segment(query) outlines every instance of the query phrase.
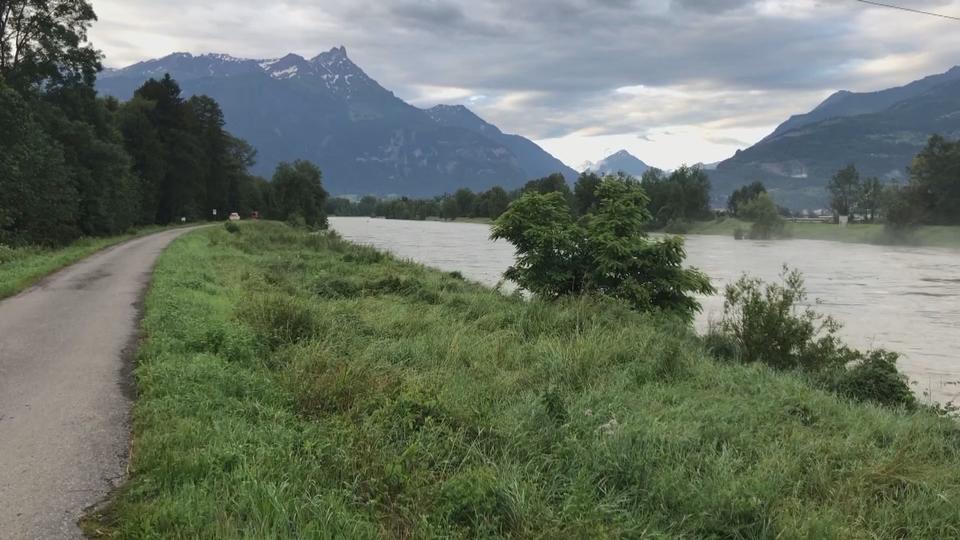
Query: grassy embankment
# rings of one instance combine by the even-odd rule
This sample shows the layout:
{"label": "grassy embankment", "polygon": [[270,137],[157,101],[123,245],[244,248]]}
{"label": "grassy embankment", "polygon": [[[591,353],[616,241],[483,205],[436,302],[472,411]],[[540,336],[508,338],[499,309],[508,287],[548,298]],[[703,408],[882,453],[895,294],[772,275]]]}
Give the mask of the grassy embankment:
{"label": "grassy embankment", "polygon": [[132,477],[107,510],[84,523],[89,533],[120,537],[241,538],[434,537],[439,536],[735,538],[944,538],[960,536],[960,430],[955,422],[923,411],[908,412],[850,403],[806,385],[802,378],[763,367],[723,364],[710,360],[691,331],[610,305],[578,299],[554,304],[522,300],[334,238],[295,231],[279,224],[255,223],[232,235],[219,227],[191,233],[176,241],[161,258],[146,305],[145,339],[136,371],[140,392],[135,411]]}
{"label": "grassy embankment", "polygon": [[[853,224],[843,227],[827,223],[803,222],[787,222],[785,226],[785,234],[788,238],[888,245],[892,244],[934,247],[960,248],[960,226],[923,226],[898,234],[892,234],[881,224]],[[733,218],[719,220],[691,223],[687,234],[727,235],[732,237],[737,227],[748,232],[752,224]]]}
{"label": "grassy embankment", "polygon": [[14,295],[30,286],[50,274],[101,250],[131,239],[165,229],[165,227],[156,226],[143,228],[127,234],[109,237],[90,237],[82,238],[66,246],[57,248],[32,247],[14,248],[0,246],[0,299]]}

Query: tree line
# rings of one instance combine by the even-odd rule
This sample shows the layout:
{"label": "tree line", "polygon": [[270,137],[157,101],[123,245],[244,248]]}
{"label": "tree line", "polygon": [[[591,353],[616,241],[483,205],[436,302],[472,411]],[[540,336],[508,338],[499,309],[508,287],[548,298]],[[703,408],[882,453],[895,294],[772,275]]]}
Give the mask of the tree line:
{"label": "tree line", "polygon": [[862,178],[855,166],[849,165],[836,173],[827,187],[831,197],[831,207],[837,215],[860,215],[866,220],[872,222],[881,218],[889,227],[900,228],[921,225],[960,225],[960,141],[951,141],[940,135],[932,135],[924,148],[913,160],[909,168],[907,182],[902,185],[896,182],[885,184],[875,177]]}
{"label": "tree line", "polygon": [[[341,197],[328,199],[325,210],[329,215],[377,217],[418,220],[437,219],[453,220],[462,218],[495,220],[503,214],[511,203],[527,193],[559,193],[574,215],[585,215],[598,203],[597,190],[605,177],[589,171],[580,175],[572,189],[561,174],[554,174],[527,182],[522,188],[509,191],[497,185],[478,194],[465,187],[452,193],[430,198],[380,198],[367,195],[355,201]],[[701,167],[682,167],[668,174],[658,169],[650,169],[638,180],[624,173],[618,173],[607,177],[642,185],[648,196],[651,228],[662,227],[675,222],[709,218],[713,215],[709,207],[710,185],[706,172]]]}
{"label": "tree line", "polygon": [[248,173],[257,152],[247,143],[224,130],[224,114],[215,100],[206,96],[184,97],[178,84],[169,75],[145,82],[126,103],[96,95],[95,78],[101,67],[102,54],[85,42],[88,27],[97,17],[86,0],[4,0],[0,2],[0,243],[11,245],[59,245],[82,236],[114,235],[138,226],[205,219],[224,219],[232,212],[286,219],[295,214],[308,225],[324,224],[323,205],[326,198],[319,169],[306,161],[280,165],[272,183]]}

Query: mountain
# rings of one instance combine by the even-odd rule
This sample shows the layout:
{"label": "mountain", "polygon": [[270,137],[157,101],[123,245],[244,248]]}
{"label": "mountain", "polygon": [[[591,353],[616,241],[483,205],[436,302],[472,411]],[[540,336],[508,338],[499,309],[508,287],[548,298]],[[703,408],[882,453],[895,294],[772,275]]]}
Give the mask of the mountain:
{"label": "mountain", "polygon": [[926,78],[901,87],[870,93],[838,92],[822,103],[810,113],[794,116],[757,144],[718,164],[716,170],[710,172],[715,202],[722,202],[737,187],[758,180],[765,183],[779,203],[795,208],[821,208],[827,204],[825,186],[837,170],[850,163],[854,164],[863,176],[876,176],[887,182],[905,180],[908,166],[932,134],[937,133],[952,138],[960,137],[960,66],[942,74]]}
{"label": "mountain", "polygon": [[625,150],[621,150],[595,163],[590,165],[589,170],[602,174],[607,174],[619,172],[623,172],[638,178],[644,174],[650,167],[641,160],[637,158]]}
{"label": "mountain", "polygon": [[833,94],[810,112],[793,116],[776,128],[774,132],[767,136],[764,140],[771,139],[789,131],[827,119],[860,115],[880,112],[899,102],[918,97],[944,83],[960,80],[960,65],[942,74],[929,76],[904,86],[873,92],[858,93],[842,90]]}
{"label": "mountain", "polygon": [[509,190],[523,185],[527,180],[554,172],[561,172],[573,183],[576,173],[524,137],[504,134],[463,107],[442,107],[426,110],[409,105],[376,82],[349,58],[344,47],[336,47],[309,60],[293,53],[278,59],[254,60],[216,54],[175,53],[164,58],[138,63],[123,69],[103,71],[98,81],[99,92],[128,100],[145,80],[169,74],[179,82],[185,95],[207,94],[217,100],[223,109],[228,129],[235,135],[245,139],[258,149],[258,162],[253,172],[269,177],[278,162],[309,158],[322,168],[325,186],[332,194],[361,194],[426,196],[449,192],[464,186],[478,191],[498,184]]}
{"label": "mountain", "polygon": [[426,110],[427,114],[438,123],[445,126],[458,127],[469,130],[482,135],[500,144],[508,149],[517,157],[521,166],[531,178],[541,178],[560,171],[571,184],[577,179],[578,173],[528,139],[518,135],[505,134],[497,127],[483,120],[467,108],[461,105],[439,105]]}

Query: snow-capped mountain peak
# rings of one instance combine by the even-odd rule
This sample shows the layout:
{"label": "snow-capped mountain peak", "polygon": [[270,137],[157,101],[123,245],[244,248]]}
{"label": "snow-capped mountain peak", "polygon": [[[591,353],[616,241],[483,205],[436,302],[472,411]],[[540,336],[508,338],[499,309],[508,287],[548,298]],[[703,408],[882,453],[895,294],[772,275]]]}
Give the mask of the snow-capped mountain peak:
{"label": "snow-capped mountain peak", "polygon": [[639,177],[650,167],[648,165],[625,150],[621,150],[590,166],[589,170],[602,174],[622,172]]}
{"label": "snow-capped mountain peak", "polygon": [[104,70],[104,78],[121,77],[161,77],[168,72],[180,81],[185,81],[213,77],[229,77],[262,73],[276,80],[303,79],[321,83],[336,94],[349,99],[361,87],[381,89],[378,84],[348,58],[345,47],[340,45],[320,54],[309,60],[295,53],[290,53],[280,58],[264,59],[248,59],[235,57],[229,54],[215,53],[196,55],[186,52],[178,52],[159,59],[144,61],[126,68]]}

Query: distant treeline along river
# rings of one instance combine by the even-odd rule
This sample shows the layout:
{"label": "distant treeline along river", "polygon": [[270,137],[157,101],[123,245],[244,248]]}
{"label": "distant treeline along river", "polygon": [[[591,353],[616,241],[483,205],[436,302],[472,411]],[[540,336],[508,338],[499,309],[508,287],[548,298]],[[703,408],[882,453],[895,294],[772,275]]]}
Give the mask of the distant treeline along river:
{"label": "distant treeline along river", "polygon": [[[849,344],[859,348],[882,347],[902,353],[901,368],[910,376],[917,393],[942,403],[960,398],[960,250],[841,243],[809,240],[766,241],[739,241],[724,236],[687,236],[688,263],[708,273],[718,291],[745,272],[768,281],[777,280],[784,263],[803,272],[811,301],[816,302],[815,310],[833,316],[845,325],[842,334]],[[331,218],[331,227],[349,240],[370,245],[442,270],[461,272],[466,278],[494,286],[514,259],[511,244],[489,240],[490,227],[482,224],[354,218]],[[698,330],[706,329],[710,321],[721,318],[723,306],[721,295],[702,299],[703,311],[697,319]]]}

